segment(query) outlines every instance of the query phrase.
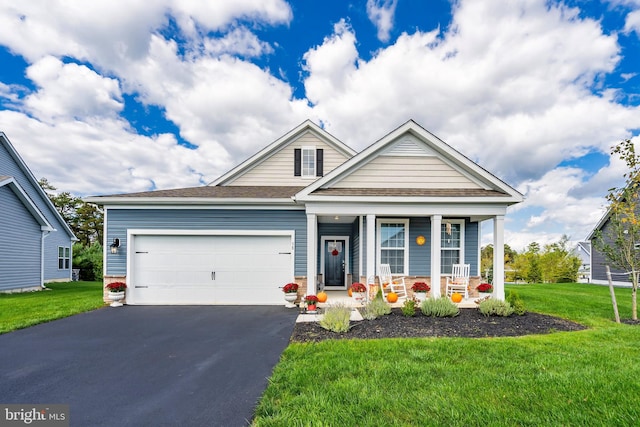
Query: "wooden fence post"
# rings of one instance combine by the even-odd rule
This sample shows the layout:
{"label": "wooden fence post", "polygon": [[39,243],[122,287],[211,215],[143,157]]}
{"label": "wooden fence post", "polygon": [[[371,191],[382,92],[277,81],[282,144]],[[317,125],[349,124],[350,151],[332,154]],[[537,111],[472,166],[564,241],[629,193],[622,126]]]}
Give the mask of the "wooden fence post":
{"label": "wooden fence post", "polygon": [[616,323],[621,323],[615,294],[609,265],[606,265],[606,272],[608,280],[611,297],[614,311]]}

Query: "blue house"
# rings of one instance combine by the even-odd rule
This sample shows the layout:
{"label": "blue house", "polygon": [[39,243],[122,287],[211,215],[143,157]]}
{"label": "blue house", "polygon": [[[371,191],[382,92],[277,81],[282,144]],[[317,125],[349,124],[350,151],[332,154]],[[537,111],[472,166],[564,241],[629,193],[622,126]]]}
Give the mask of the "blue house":
{"label": "blue house", "polygon": [[[358,153],[312,122],[304,122],[207,186],[93,197],[86,200],[104,206],[105,218],[106,271],[105,282],[126,280],[128,304],[283,304],[281,286],[293,280],[302,286],[303,293],[314,294],[320,289],[345,290],[353,282],[373,283],[382,264],[390,264],[393,274],[404,275],[409,284],[416,281],[430,281],[433,297],[442,294],[446,276],[457,263],[469,264],[477,284],[480,274],[480,222],[488,220],[493,222],[494,260],[503,260],[504,222],[507,207],[524,200],[520,193],[411,120]],[[494,296],[504,299],[503,262],[494,264]]]}
{"label": "blue house", "polygon": [[31,172],[4,133],[0,132],[0,237],[2,241],[0,245],[0,292],[8,292],[39,289],[47,282],[71,280],[72,244],[75,238],[71,230],[59,214]]}

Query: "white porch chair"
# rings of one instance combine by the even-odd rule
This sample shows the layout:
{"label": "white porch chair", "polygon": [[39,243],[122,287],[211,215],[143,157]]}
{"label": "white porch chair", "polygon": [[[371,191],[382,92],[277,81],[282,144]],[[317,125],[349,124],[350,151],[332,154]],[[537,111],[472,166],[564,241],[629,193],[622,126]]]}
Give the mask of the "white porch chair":
{"label": "white porch chair", "polygon": [[459,293],[463,295],[465,299],[468,299],[468,293],[470,270],[470,264],[454,264],[452,267],[452,274],[446,278],[446,294],[448,298],[455,292]]}
{"label": "white porch chair", "polygon": [[403,276],[395,276],[391,274],[390,264],[380,264],[379,269],[379,281],[383,294],[383,296],[387,293],[393,292],[397,294],[399,298],[404,298],[405,300],[408,296],[404,278]]}

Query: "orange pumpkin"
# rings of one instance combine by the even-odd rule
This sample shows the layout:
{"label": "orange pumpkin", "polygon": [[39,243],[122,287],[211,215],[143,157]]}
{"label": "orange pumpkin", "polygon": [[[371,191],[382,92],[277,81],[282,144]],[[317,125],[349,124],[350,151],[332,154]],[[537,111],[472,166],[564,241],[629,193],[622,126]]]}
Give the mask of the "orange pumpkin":
{"label": "orange pumpkin", "polygon": [[354,296],[352,294],[352,290],[350,287],[348,290],[348,296],[350,297]]}
{"label": "orange pumpkin", "polygon": [[456,292],[454,292],[451,296],[451,300],[455,303],[459,303],[463,300],[462,295]]}
{"label": "orange pumpkin", "polygon": [[387,294],[387,301],[390,303],[394,303],[398,301],[398,295],[394,292],[389,292],[391,293]]}
{"label": "orange pumpkin", "polygon": [[325,303],[327,300],[328,296],[326,292],[322,291],[317,294],[318,301],[321,303]]}

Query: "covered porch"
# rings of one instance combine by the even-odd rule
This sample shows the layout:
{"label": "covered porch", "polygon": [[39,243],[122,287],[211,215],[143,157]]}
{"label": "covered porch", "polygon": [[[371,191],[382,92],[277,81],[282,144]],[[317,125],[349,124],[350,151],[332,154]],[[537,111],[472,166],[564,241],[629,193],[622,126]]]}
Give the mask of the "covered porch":
{"label": "covered porch", "polygon": [[379,264],[391,264],[393,275],[404,276],[409,295],[414,282],[426,282],[431,286],[430,297],[434,298],[445,294],[445,282],[453,264],[464,263],[471,265],[469,297],[464,303],[467,307],[476,307],[474,300],[480,297],[475,289],[481,282],[480,260],[481,226],[482,221],[491,221],[493,227],[494,273],[492,297],[504,300],[504,222],[505,206],[441,207],[435,214],[432,207],[411,205],[403,206],[394,205],[366,206],[368,213],[362,213],[363,206],[345,204],[341,206],[307,203],[307,294],[315,294],[321,290],[332,293],[334,301],[343,298],[348,302],[347,289],[353,282],[361,282],[368,286],[378,284]]}

